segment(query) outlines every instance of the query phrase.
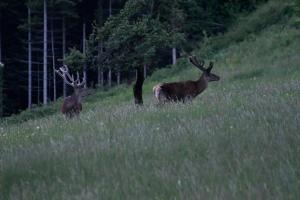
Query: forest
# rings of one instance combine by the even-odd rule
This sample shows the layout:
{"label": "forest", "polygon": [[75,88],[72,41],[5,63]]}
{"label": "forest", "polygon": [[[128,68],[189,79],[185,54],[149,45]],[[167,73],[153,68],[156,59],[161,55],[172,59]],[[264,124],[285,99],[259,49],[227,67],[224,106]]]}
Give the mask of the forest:
{"label": "forest", "polygon": [[18,113],[23,110],[41,106],[57,100],[60,96],[67,97],[72,91],[57,74],[53,71],[63,65],[67,65],[73,72],[78,71],[87,75],[87,87],[108,90],[116,85],[125,84],[131,84],[135,79],[137,70],[142,70],[145,75],[153,73],[157,69],[164,68],[176,63],[177,59],[188,55],[198,46],[199,42],[206,38],[226,32],[238,14],[251,12],[260,4],[267,0],[214,0],[210,1],[202,0],[67,0],[0,0],[0,47],[1,77],[0,116],[7,116]]}

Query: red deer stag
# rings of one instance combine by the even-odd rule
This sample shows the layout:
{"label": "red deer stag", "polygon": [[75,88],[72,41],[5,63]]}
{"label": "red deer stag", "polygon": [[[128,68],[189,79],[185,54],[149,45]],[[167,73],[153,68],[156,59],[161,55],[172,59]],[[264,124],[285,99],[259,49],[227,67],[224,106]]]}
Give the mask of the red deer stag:
{"label": "red deer stag", "polygon": [[182,82],[164,83],[158,84],[152,88],[155,96],[158,100],[161,103],[173,101],[180,101],[184,102],[187,100],[191,100],[201,93],[207,88],[208,84],[208,82],[213,81],[217,81],[221,78],[220,77],[212,73],[211,72],[211,71],[213,67],[213,62],[210,62],[209,66],[208,68],[204,68],[204,61],[202,60],[199,62],[195,56],[190,56],[189,61],[195,66],[203,72],[199,79],[195,81],[190,81],[192,80]]}
{"label": "red deer stag", "polygon": [[74,91],[72,95],[65,98],[62,105],[61,110],[61,111],[66,117],[71,118],[75,116],[78,116],[82,108],[81,100],[84,95],[85,97],[88,93],[87,90],[84,86],[86,82],[86,78],[84,75],[81,82],[80,81],[79,74],[77,71],[77,78],[75,81],[73,75],[70,75],[68,67],[65,64],[64,66],[59,68],[59,70],[55,70],[57,74],[58,74],[62,77],[66,84],[71,85],[69,86],[73,87]]}

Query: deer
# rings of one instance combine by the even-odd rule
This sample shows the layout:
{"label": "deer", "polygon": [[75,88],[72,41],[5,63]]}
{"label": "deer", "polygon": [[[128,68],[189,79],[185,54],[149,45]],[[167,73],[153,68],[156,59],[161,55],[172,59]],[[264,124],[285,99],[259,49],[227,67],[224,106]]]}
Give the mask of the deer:
{"label": "deer", "polygon": [[165,83],[160,83],[154,86],[153,89],[154,96],[155,96],[159,103],[173,102],[177,102],[178,101],[183,102],[190,101],[203,92],[208,86],[208,82],[216,81],[220,81],[220,77],[218,75],[211,73],[214,63],[210,61],[208,68],[204,67],[205,62],[202,60],[199,62],[196,57],[197,56],[192,55],[194,56],[189,56],[189,60],[192,64],[203,72],[199,79],[195,81],[190,80],[186,81],[179,82]]}
{"label": "deer", "polygon": [[83,76],[82,81],[80,81],[79,73],[77,71],[77,76],[76,80],[74,80],[74,76],[70,75],[68,67],[65,65],[64,65],[57,70],[55,68],[55,71],[58,75],[62,77],[65,83],[73,88],[74,91],[72,95],[65,98],[61,107],[61,112],[68,118],[72,118],[75,116],[79,116],[79,114],[82,109],[81,98],[89,94],[87,90],[84,86],[86,83],[86,78],[84,73]]}

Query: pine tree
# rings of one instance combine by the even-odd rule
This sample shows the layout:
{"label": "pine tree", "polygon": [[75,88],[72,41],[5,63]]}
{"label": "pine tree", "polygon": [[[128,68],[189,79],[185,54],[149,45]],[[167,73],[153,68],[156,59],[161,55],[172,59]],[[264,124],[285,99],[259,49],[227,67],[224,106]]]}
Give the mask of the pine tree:
{"label": "pine tree", "polygon": [[[82,43],[82,49],[83,55],[86,55],[86,23],[84,20],[83,25],[83,30],[82,41],[83,45]],[[88,81],[87,72],[87,67],[86,62],[84,62],[83,67],[83,74],[85,75],[83,75],[86,79],[86,81],[84,86],[86,89],[87,85],[87,79]]]}
{"label": "pine tree", "polygon": [[2,15],[0,11],[0,63],[2,60]]}
{"label": "pine tree", "polygon": [[8,2],[7,2],[4,0],[0,2],[0,62],[2,62],[2,27],[3,29],[2,24],[2,13],[4,9],[8,6]]}
{"label": "pine tree", "polygon": [[3,115],[3,72],[4,64],[2,62],[2,9],[3,9],[8,5],[5,2],[1,2],[3,3],[0,3],[0,117],[4,116]]}
{"label": "pine tree", "polygon": [[[103,42],[101,41],[100,40],[97,44],[97,78],[97,82],[98,86],[104,86],[104,76],[103,67],[101,64],[101,58],[100,60],[101,55],[103,52]],[[102,27],[104,23],[104,13],[103,9],[102,0],[98,0],[98,6],[95,13],[95,16],[97,27]]]}
{"label": "pine tree", "polygon": [[[112,85],[112,72],[111,65],[108,70],[109,70],[108,73],[108,80],[107,83],[108,81],[108,86],[111,87]],[[113,17],[112,16],[112,0],[109,0],[109,18]]]}
{"label": "pine tree", "polygon": [[43,38],[43,104],[47,104],[47,100],[48,96],[47,91],[48,93],[47,75],[48,71],[47,60],[48,51],[47,53],[47,33],[48,29],[47,25],[48,21],[47,16],[47,0],[44,0],[43,12],[44,16],[44,26],[43,30],[44,34]]}
{"label": "pine tree", "polygon": [[28,108],[30,109],[32,106],[32,40],[31,23],[31,1],[29,1],[27,5],[28,13],[28,50],[27,48],[28,54]]}
{"label": "pine tree", "polygon": [[57,97],[56,82],[56,78],[55,65],[56,61],[55,56],[55,52],[54,39],[55,41],[54,34],[54,23],[52,18],[51,23],[51,44],[52,60],[52,65],[53,81],[53,100],[56,101]]}

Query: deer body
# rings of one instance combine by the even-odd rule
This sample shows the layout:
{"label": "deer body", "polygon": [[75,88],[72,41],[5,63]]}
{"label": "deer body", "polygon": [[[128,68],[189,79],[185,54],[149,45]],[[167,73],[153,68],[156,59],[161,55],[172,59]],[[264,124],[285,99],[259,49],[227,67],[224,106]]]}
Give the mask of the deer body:
{"label": "deer body", "polygon": [[197,61],[195,57],[190,57],[190,61],[196,66],[203,71],[203,72],[199,79],[195,81],[191,81],[191,80],[179,82],[167,83],[162,83],[157,85],[153,87],[153,91],[155,96],[158,100],[160,102],[176,101],[180,101],[184,102],[187,100],[191,100],[197,96],[205,90],[208,86],[208,82],[213,81],[217,81],[220,79],[217,75],[210,73],[211,70],[213,66],[212,62],[207,70],[203,67],[204,63],[203,60],[201,64]]}
{"label": "deer body", "polygon": [[153,89],[153,91],[155,94],[156,98],[158,98],[161,102],[161,100],[168,101],[183,101],[194,98],[201,93],[207,88],[207,82],[201,77],[199,80],[195,81],[187,81],[181,82],[165,83],[156,85]]}
{"label": "deer body", "polygon": [[82,109],[82,105],[80,101],[81,98],[75,95],[75,92],[74,94],[65,98],[62,105],[61,110],[61,112],[65,115],[69,117],[73,117],[73,115],[79,115],[79,114]]}

